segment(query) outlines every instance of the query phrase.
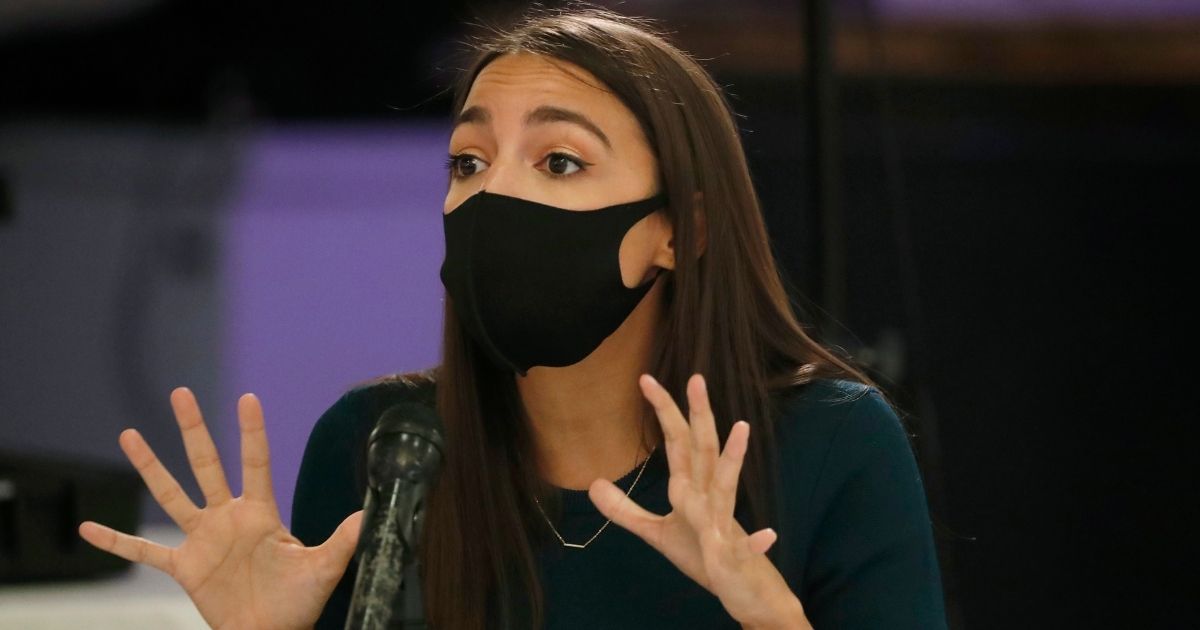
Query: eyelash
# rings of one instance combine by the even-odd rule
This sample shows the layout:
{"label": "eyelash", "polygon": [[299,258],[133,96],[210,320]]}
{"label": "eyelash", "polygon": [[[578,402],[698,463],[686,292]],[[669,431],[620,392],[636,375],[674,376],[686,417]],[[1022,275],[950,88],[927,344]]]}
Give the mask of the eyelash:
{"label": "eyelash", "polygon": [[[574,163],[579,168],[576,172],[568,174],[558,174],[548,170],[546,172],[550,177],[557,178],[564,178],[574,176],[580,174],[593,164],[575,156],[562,152],[556,152],[548,153],[539,163],[556,156],[560,156]],[[457,168],[462,160],[468,158],[480,159],[478,157],[467,153],[461,153],[457,154],[449,154],[444,164],[452,179],[461,179],[469,176],[459,176]]]}

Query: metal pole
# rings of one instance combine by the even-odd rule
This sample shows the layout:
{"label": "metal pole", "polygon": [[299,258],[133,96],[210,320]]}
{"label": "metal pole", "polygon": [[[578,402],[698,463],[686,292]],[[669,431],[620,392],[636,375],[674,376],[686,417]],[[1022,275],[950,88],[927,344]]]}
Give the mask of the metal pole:
{"label": "metal pole", "polygon": [[804,23],[807,85],[806,100],[808,112],[809,176],[811,186],[810,209],[818,235],[817,279],[819,290],[819,304],[829,320],[820,323],[827,335],[833,335],[836,323],[842,323],[846,314],[845,228],[840,205],[841,153],[838,149],[838,130],[835,58],[832,42],[833,36],[832,14],[829,0],[807,0],[804,4]]}

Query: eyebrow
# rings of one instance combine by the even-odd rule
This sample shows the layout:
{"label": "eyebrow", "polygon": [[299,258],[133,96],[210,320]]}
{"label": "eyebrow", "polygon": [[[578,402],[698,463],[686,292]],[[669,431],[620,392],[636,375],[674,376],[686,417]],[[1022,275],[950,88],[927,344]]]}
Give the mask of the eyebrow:
{"label": "eyebrow", "polygon": [[[574,124],[595,135],[611,153],[612,146],[608,137],[597,125],[583,114],[570,110],[554,106],[542,105],[527,113],[524,119],[525,126],[563,122]],[[486,124],[490,122],[491,118],[490,112],[480,106],[476,105],[465,109],[455,118],[454,127],[464,124]]]}

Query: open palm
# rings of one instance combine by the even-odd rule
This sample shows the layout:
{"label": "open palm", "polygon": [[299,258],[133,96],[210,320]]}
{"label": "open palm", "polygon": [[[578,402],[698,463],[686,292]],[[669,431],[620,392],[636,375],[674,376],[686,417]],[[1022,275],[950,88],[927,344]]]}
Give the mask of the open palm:
{"label": "open palm", "polygon": [[274,498],[269,465],[269,453],[261,407],[255,395],[245,394],[238,402],[244,493],[239,497],[232,496],[216,451],[192,392],[180,387],[171,393],[171,403],[181,431],[190,464],[205,499],[205,507],[199,508],[188,497],[136,430],[126,429],[118,441],[158,503],[187,536],[178,547],[171,548],[88,521],[79,526],[80,535],[96,547],[126,559],[148,565],[167,573],[184,589],[210,626],[220,629],[311,628],[347,566],[356,546],[362,512],[357,512],[346,519],[323,545],[306,547],[283,527]]}
{"label": "open palm", "polygon": [[686,387],[691,421],[686,420],[669,393],[648,374],[638,379],[644,395],[654,407],[662,428],[669,466],[668,498],[673,510],[665,515],[655,515],[640,506],[608,480],[598,479],[589,487],[589,496],[604,515],[644,540],[684,573],[717,597],[732,617],[747,626],[807,628],[802,606],[765,553],[778,537],[770,527],[748,534],[734,517],[738,479],[747,449],[750,426],[745,420],[734,423],[722,454],[703,376],[691,376]]}

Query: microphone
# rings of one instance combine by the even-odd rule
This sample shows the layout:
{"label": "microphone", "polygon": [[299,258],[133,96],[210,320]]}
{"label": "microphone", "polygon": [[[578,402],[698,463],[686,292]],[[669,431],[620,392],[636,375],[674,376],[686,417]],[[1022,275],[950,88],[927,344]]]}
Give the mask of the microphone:
{"label": "microphone", "polygon": [[424,518],[424,498],[441,467],[443,446],[440,420],[430,406],[413,403],[401,403],[387,409],[380,417],[368,440],[367,472],[368,479],[363,518],[356,554],[359,563],[354,590],[345,626],[345,630],[426,629],[422,608],[416,559]]}

